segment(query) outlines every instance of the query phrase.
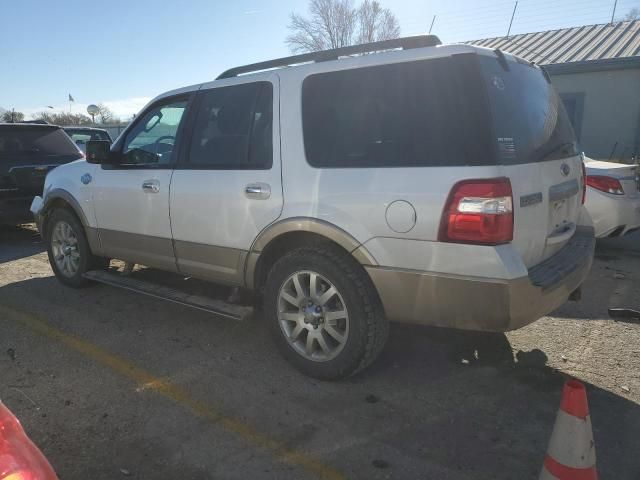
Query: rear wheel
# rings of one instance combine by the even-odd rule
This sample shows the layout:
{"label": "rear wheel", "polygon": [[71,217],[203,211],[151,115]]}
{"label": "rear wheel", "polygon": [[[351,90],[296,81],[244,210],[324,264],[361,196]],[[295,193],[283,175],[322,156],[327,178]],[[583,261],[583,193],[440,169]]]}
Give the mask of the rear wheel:
{"label": "rear wheel", "polygon": [[320,247],[312,249],[306,248],[293,251],[276,262],[268,276],[264,299],[265,310],[275,342],[286,359],[307,375],[326,380],[335,380],[350,376],[372,363],[383,348],[388,334],[388,324],[374,288],[366,274],[358,264],[345,253],[330,247]]}
{"label": "rear wheel", "polygon": [[57,209],[52,212],[47,221],[46,236],[47,250],[50,264],[55,275],[63,284],[77,288],[85,286],[91,283],[82,276],[89,270],[106,267],[108,260],[100,257],[96,257],[91,253],[83,227],[75,215],[66,209]]}

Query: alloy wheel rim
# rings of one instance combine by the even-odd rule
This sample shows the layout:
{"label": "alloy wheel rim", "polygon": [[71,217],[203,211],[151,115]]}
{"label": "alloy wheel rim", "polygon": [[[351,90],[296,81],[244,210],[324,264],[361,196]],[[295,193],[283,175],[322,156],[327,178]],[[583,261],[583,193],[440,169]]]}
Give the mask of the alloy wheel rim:
{"label": "alloy wheel rim", "polygon": [[73,277],[78,271],[80,264],[80,253],[78,247],[78,239],[76,234],[70,224],[64,221],[60,221],[55,224],[52,234],[51,244],[54,260],[59,271],[66,277]]}
{"label": "alloy wheel rim", "polygon": [[283,283],[279,291],[278,302],[278,319],[281,330],[295,351],[306,359],[318,362],[324,362],[334,359],[345,347],[349,333],[349,316],[343,297],[335,286],[327,279],[318,273],[309,270],[294,272]]}

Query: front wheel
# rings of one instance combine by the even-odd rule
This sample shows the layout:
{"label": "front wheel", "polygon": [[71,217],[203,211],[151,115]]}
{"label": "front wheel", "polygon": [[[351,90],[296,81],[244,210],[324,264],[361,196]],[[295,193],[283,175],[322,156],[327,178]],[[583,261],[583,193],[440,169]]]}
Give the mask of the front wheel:
{"label": "front wheel", "polygon": [[321,246],[316,248],[305,248],[292,251],[276,262],[268,275],[264,298],[265,311],[276,343],[284,357],[306,375],[325,380],[337,380],[354,374],[373,362],[384,346],[388,333],[388,324],[376,292],[365,272],[350,256],[334,248]]}
{"label": "front wheel", "polygon": [[90,283],[83,275],[88,271],[97,268],[104,267],[106,260],[92,254],[82,225],[74,214],[65,209],[57,209],[52,212],[47,221],[47,227],[45,232],[48,257],[54,274],[63,284],[77,288],[85,286]]}

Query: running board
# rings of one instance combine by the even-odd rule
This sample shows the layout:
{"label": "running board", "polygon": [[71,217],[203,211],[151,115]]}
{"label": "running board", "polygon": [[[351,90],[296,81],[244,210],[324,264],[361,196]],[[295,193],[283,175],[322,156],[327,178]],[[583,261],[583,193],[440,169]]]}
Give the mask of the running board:
{"label": "running board", "polygon": [[97,282],[139,293],[193,308],[236,320],[243,320],[251,314],[252,308],[247,306],[231,304],[222,300],[191,294],[172,288],[106,271],[98,270],[85,272],[84,278]]}

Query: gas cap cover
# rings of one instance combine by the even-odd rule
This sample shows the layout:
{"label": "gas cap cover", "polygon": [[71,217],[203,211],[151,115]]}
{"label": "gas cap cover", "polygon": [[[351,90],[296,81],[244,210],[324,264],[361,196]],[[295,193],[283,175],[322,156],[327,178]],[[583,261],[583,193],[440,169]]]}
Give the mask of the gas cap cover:
{"label": "gas cap cover", "polygon": [[406,233],[413,229],[417,220],[417,215],[415,209],[409,202],[402,200],[395,200],[386,208],[386,220],[387,224],[391,230],[397,233]]}

